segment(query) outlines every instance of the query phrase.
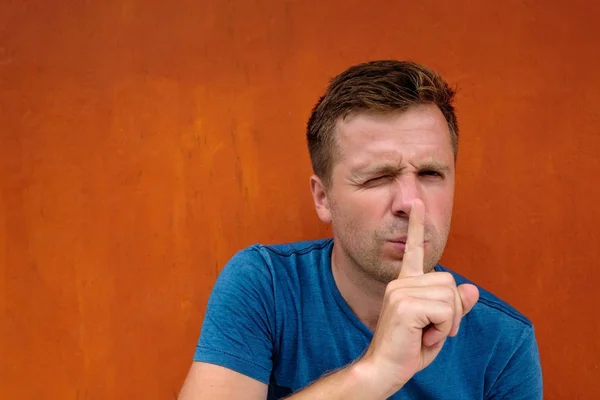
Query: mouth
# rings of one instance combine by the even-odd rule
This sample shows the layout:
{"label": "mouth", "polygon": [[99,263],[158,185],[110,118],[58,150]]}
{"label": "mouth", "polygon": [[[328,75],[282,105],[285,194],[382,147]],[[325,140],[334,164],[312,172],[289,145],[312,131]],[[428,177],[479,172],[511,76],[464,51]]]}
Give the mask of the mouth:
{"label": "mouth", "polygon": [[398,250],[403,253],[405,251],[406,247],[406,240],[392,240],[388,242],[397,250]]}
{"label": "mouth", "polygon": [[[403,253],[406,249],[406,237],[390,240],[388,241],[393,247]],[[426,239],[423,243],[424,247],[428,242]]]}

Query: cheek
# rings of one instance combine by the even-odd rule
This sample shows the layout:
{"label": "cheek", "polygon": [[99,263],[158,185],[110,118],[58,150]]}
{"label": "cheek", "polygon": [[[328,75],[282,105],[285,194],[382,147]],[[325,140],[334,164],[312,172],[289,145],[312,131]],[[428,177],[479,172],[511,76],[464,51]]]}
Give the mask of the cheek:
{"label": "cheek", "polygon": [[357,195],[353,200],[353,211],[356,215],[357,218],[365,222],[365,224],[370,224],[377,226],[380,224],[382,219],[384,219],[389,208],[389,202],[387,193],[378,193],[375,191],[360,193],[360,196]]}
{"label": "cheek", "polygon": [[370,196],[365,193],[355,194],[345,196],[343,201],[334,203],[332,207],[332,216],[335,224],[341,227],[349,228],[355,230],[364,230],[379,226],[383,215],[385,214],[385,207],[381,207],[381,202],[374,196]]}
{"label": "cheek", "polygon": [[453,203],[453,197],[450,195],[446,195],[444,196],[440,196],[430,199],[429,206],[429,214],[432,224],[436,226],[438,229],[442,228],[446,228],[450,223],[452,213]]}

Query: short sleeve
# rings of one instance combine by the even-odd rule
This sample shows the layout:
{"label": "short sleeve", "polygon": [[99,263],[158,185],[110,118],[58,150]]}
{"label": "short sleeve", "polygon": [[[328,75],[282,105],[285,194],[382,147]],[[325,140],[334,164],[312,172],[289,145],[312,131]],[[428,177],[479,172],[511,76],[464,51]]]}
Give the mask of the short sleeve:
{"label": "short sleeve", "polygon": [[219,275],[210,295],[199,339],[194,356],[194,360],[223,366],[262,382],[268,385],[273,365],[274,322],[275,314],[273,284],[271,271],[264,259],[253,246],[236,254],[225,266]]}
{"label": "short sleeve", "polygon": [[541,366],[538,348],[534,333],[534,329],[531,327],[525,331],[520,343],[495,383],[490,393],[486,398],[490,400],[543,400],[543,383]]}

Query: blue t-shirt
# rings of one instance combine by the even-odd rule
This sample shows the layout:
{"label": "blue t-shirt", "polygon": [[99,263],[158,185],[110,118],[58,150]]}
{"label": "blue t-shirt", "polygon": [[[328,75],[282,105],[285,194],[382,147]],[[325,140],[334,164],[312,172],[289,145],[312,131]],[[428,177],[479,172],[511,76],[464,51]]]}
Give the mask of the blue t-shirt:
{"label": "blue t-shirt", "polygon": [[[325,374],[347,365],[362,355],[372,339],[373,333],[352,311],[337,288],[331,270],[332,239],[269,246],[254,245],[236,254],[221,271],[210,296],[194,360],[221,365],[269,385],[268,399],[276,399],[301,389]],[[463,319],[458,335],[448,338],[436,359],[426,368],[418,373],[390,399],[432,399],[439,400],[480,399],[533,400],[542,399],[542,377],[537,344],[531,322],[509,305],[480,287],[480,300]],[[458,285],[470,281],[439,265],[434,269],[452,273]]]}

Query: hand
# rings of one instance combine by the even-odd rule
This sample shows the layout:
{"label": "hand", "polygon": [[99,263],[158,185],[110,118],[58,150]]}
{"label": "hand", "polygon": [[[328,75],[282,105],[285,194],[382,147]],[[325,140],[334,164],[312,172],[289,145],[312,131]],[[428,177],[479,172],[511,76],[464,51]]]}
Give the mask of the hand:
{"label": "hand", "polygon": [[455,336],[458,332],[461,318],[469,312],[478,300],[480,294],[474,285],[464,284],[457,287],[451,273],[439,272],[424,273],[424,204],[418,200],[413,205],[409,218],[408,236],[399,277],[387,286],[378,322],[373,339],[365,354],[358,362],[369,371],[372,376],[384,385],[389,385],[391,395],[401,388],[413,375],[428,366],[440,352],[447,336]]}

